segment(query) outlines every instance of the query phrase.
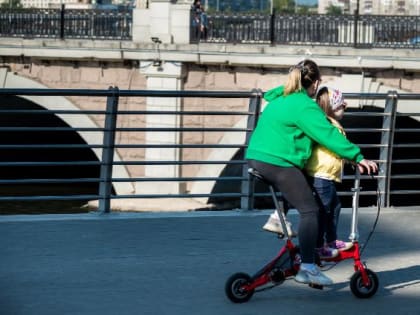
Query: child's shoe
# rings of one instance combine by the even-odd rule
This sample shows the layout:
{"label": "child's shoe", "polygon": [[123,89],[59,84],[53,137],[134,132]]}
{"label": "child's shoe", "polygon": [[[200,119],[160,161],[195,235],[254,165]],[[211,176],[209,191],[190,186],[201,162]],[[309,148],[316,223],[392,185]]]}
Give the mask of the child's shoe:
{"label": "child's shoe", "polygon": [[314,264],[302,264],[299,271],[296,275],[295,277],[295,281],[302,283],[306,283],[311,284],[309,283],[320,285],[332,285],[333,283],[332,279],[329,278],[321,272],[319,268]]}
{"label": "child's shoe", "polygon": [[353,243],[351,242],[345,242],[340,240],[336,240],[327,244],[328,247],[334,248],[340,251],[344,251],[349,249],[353,247]]}
{"label": "child's shoe", "polygon": [[338,251],[337,249],[326,246],[324,246],[324,247],[316,249],[316,253],[317,253],[320,259],[324,259],[333,258],[337,256],[338,256]]}
{"label": "child's shoe", "polygon": [[[269,218],[265,224],[264,223],[263,229],[270,232],[276,233],[282,236],[284,235],[284,233],[280,220],[276,214],[271,214]],[[291,237],[295,237],[298,235],[297,234],[292,228],[291,222],[290,222],[286,220],[286,224],[288,233]]]}

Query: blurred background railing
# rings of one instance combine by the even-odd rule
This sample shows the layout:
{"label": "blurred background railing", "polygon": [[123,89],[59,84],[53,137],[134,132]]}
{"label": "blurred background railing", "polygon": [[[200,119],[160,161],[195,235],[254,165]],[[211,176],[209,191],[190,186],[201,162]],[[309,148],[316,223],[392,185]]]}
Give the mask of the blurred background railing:
{"label": "blurred background railing", "polygon": [[280,44],[338,46],[384,48],[413,48],[420,47],[420,16],[348,15],[323,15],[313,14],[309,15],[291,14],[208,14],[208,28],[203,35],[192,25],[191,42],[230,43],[253,44],[268,44],[275,45]]}
{"label": "blurred background railing", "polygon": [[[122,90],[112,88],[105,90],[4,89],[0,89],[0,197],[1,213],[21,213],[27,211],[28,206],[41,208],[50,203],[59,211],[83,212],[82,205],[91,200],[99,200],[99,211],[109,212],[111,200],[126,198],[141,203],[143,199],[176,198],[206,198],[216,210],[237,208],[248,209],[270,207],[267,187],[255,185],[248,177],[244,152],[262,106],[263,93],[258,90],[248,92],[218,91],[170,91]],[[380,166],[381,172],[372,177],[366,175],[362,177],[361,205],[370,206],[377,202],[376,195],[378,186],[383,206],[420,205],[420,189],[418,182],[420,175],[420,127],[419,94],[399,94],[390,91],[388,94],[345,94],[346,100],[357,99],[360,105],[348,109],[343,120],[343,124],[351,141],[360,145],[366,157],[376,160]],[[34,106],[29,103],[21,104],[15,100],[29,95],[36,96],[83,96],[103,98],[102,108],[87,110],[63,110],[58,103],[55,110]],[[144,98],[153,97],[157,103],[160,98],[174,98],[182,100],[183,105],[180,110],[152,110],[145,108],[119,108],[119,102],[128,98]],[[118,123],[124,117],[138,116],[146,121],[148,117],[155,121],[176,116],[180,125],[171,127],[142,124],[128,127]],[[343,184],[338,188],[345,204],[349,203],[354,171],[346,166]],[[138,188],[131,193],[117,193],[116,185],[121,183],[149,185],[157,188],[157,194]],[[66,116],[79,121],[85,116],[96,116],[97,126],[83,126],[73,127],[63,121]],[[166,159],[149,159],[143,151],[156,149],[175,150],[176,154],[168,154]],[[184,184],[184,189],[176,193],[165,193],[162,183],[175,182]],[[240,99],[246,101],[236,110],[226,110],[224,104]],[[159,175],[169,165],[178,167],[178,172],[173,176]],[[202,182],[212,183],[210,190],[192,189],[193,185]],[[146,139],[166,138],[178,139],[171,144],[163,144]],[[127,168],[129,176],[122,177],[115,173],[115,166]],[[159,170],[155,175],[145,174],[144,167],[152,166]],[[80,133],[96,134],[92,141],[86,141]],[[138,150],[137,158],[132,159],[126,150]],[[194,151],[206,152],[205,158],[195,158]],[[218,172],[209,172],[214,165],[220,165]],[[234,135],[230,141],[222,141],[227,134]],[[199,173],[199,169],[209,167],[207,171]],[[156,137],[147,137],[155,133]]]}
{"label": "blurred background railing", "polygon": [[[205,15],[207,27],[203,30],[198,28],[193,21],[193,12],[191,12],[190,42],[261,44],[280,45],[284,44],[305,45],[315,45],[370,48],[420,48],[420,16],[351,15],[338,15],[312,14],[308,15],[296,14],[230,14],[218,13]],[[66,9],[63,4],[60,9],[0,9],[0,37],[43,38],[78,39],[131,40],[132,36],[133,13],[132,9],[115,9],[111,10],[87,9]]]}
{"label": "blurred background railing", "polygon": [[66,9],[63,4],[60,9],[0,9],[0,37],[46,38],[75,39],[109,39],[130,40],[132,28],[132,10],[107,10],[91,9],[87,10],[77,9]]}

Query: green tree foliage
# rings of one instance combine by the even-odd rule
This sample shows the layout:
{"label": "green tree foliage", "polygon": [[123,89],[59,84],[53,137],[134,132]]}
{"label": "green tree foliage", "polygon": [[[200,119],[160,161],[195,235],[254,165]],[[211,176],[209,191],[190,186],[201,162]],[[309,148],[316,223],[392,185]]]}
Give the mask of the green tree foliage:
{"label": "green tree foliage", "polygon": [[311,13],[310,7],[306,6],[299,6],[297,10],[297,14],[306,15]]}
{"label": "green tree foliage", "polygon": [[272,0],[273,2],[273,6],[277,13],[295,13],[296,5],[295,1],[293,0]]}
{"label": "green tree foliage", "polygon": [[13,8],[14,9],[19,9],[23,8],[23,6],[20,1],[21,0],[7,0],[6,2],[2,2],[0,6],[1,9]]}
{"label": "green tree foliage", "polygon": [[341,7],[336,6],[332,5],[329,5],[326,9],[326,14],[333,15],[342,15],[342,11]]}

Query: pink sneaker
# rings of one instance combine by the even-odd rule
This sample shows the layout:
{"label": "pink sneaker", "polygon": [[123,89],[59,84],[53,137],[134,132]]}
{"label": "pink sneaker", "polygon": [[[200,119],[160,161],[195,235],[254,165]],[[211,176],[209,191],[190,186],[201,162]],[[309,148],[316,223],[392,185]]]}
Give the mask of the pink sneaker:
{"label": "pink sneaker", "polygon": [[346,242],[339,240],[335,240],[335,241],[328,243],[328,247],[334,248],[340,251],[344,251],[349,249],[354,246],[352,242]]}
{"label": "pink sneaker", "polygon": [[337,256],[338,256],[338,251],[337,249],[326,246],[323,246],[325,247],[315,249],[320,259],[324,259],[333,258]]}

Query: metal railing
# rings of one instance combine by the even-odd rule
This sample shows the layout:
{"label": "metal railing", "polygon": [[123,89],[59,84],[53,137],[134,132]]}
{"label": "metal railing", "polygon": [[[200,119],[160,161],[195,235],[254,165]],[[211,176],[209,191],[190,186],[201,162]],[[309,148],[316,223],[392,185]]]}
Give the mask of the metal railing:
{"label": "metal railing", "polygon": [[[213,200],[231,201],[242,209],[253,209],[255,197],[268,196],[267,192],[255,190],[253,180],[248,178],[246,162],[243,157],[250,135],[258,120],[263,94],[259,89],[248,92],[210,91],[134,91],[111,88],[107,90],[4,89],[0,90],[2,100],[0,130],[3,135],[0,141],[0,185],[4,187],[32,185],[38,188],[43,185],[50,185],[42,191],[32,195],[20,190],[18,194],[10,194],[7,189],[1,189],[0,202],[68,200],[99,200],[99,211],[109,213],[111,199],[184,198],[209,198]],[[420,194],[418,185],[420,156],[420,144],[417,139],[420,132],[419,121],[420,111],[398,111],[398,100],[420,101],[420,94],[399,94],[391,91],[387,94],[345,94],[346,99],[361,99],[367,104],[380,101],[380,106],[368,106],[348,111],[343,122],[349,138],[359,144],[366,156],[380,163],[381,172],[374,177],[364,176],[362,196],[375,198],[378,185],[383,206],[398,205],[399,196],[414,198]],[[103,108],[92,110],[70,109],[48,109],[26,103],[8,106],[9,98],[16,96],[72,97],[77,96],[98,97],[104,99]],[[145,99],[151,96],[156,104],[166,98],[181,100],[182,105],[178,110],[152,109],[145,106],[135,109],[120,105],[128,99]],[[122,183],[157,187],[157,193],[138,188],[135,192],[118,192],[115,186]],[[74,126],[64,123],[68,117],[96,117],[96,125]],[[343,187],[339,191],[344,198],[349,195],[353,174],[351,170],[346,170]],[[164,192],[163,183],[178,183],[187,185],[176,192]],[[145,150],[173,150],[173,154],[162,154],[161,158],[151,159]],[[211,190],[201,192],[190,188],[194,183],[214,183]],[[154,122],[176,117],[174,125],[147,125],[148,116]],[[87,141],[73,135],[83,133],[97,134],[95,140]],[[80,185],[93,184],[89,193],[74,193]],[[115,173],[115,167],[130,169],[129,176],[121,177]],[[227,109],[226,99],[239,101],[238,110]],[[211,167],[216,165],[220,166],[217,172],[199,172],[199,168]],[[144,122],[132,126],[122,123],[135,117]],[[151,166],[157,168],[160,172],[148,174],[143,169]],[[165,167],[177,168],[170,176],[166,174]],[[222,141],[227,134],[236,135],[229,141]],[[18,174],[15,169],[32,168],[32,172],[22,171]],[[58,186],[62,187],[61,194],[52,194]],[[350,124],[360,118],[360,125]],[[15,156],[8,159],[10,151],[15,152]],[[96,156],[85,154],[96,150]],[[142,151],[130,159],[134,151]],[[116,159],[117,153],[125,158]],[[68,170],[65,176],[61,173],[64,169]],[[64,138],[65,132],[72,135]],[[175,140],[164,142],[171,137]],[[410,166],[403,169],[397,166]],[[57,152],[63,152],[60,158]],[[22,133],[24,137],[15,136]]]}
{"label": "metal railing", "polygon": [[[280,44],[337,46],[387,48],[420,48],[420,16],[412,16],[328,15],[321,15],[275,14],[214,14],[208,15],[208,26],[203,35],[191,22],[190,42],[265,44],[275,45]],[[0,37],[46,38],[79,39],[130,40],[132,36],[132,10],[66,9],[63,4],[60,9],[0,9]]]}
{"label": "metal railing", "polygon": [[205,36],[201,36],[192,25],[191,42],[230,43],[255,44],[257,43],[274,45],[283,44],[303,45],[344,46],[359,48],[371,47],[376,48],[420,48],[420,16],[346,15],[322,15],[274,14],[270,15],[264,14],[210,14],[208,18],[208,28]]}
{"label": "metal railing", "polygon": [[77,9],[66,9],[63,4],[60,9],[4,9],[0,10],[0,37],[42,38],[79,39],[100,39],[107,40],[111,39],[128,40],[132,38],[132,10],[105,10],[91,9],[87,10]]}

